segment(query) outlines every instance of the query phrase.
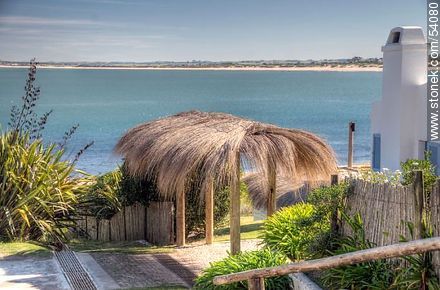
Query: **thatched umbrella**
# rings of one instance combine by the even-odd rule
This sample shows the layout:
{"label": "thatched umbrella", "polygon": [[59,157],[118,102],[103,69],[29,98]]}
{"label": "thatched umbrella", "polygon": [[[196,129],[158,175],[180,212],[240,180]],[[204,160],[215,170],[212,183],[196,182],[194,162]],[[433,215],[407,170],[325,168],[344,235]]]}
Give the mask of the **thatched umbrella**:
{"label": "thatched umbrella", "polygon": [[[276,176],[276,207],[277,209],[300,202],[305,201],[308,191],[310,187],[308,183],[301,182],[300,180],[294,180],[279,176]],[[268,185],[261,174],[257,173],[246,174],[242,181],[246,184],[249,194],[250,200],[254,208],[262,210],[263,209],[267,209],[267,201]]]}
{"label": "thatched umbrella", "polygon": [[131,174],[154,179],[162,197],[176,200],[176,238],[178,245],[184,244],[185,222],[184,223],[185,187],[192,177],[198,176],[201,183],[201,198],[206,198],[208,234],[212,240],[212,198],[214,186],[228,184],[231,189],[231,253],[237,253],[240,249],[240,222],[239,211],[240,205],[239,192],[241,160],[251,168],[262,173],[269,185],[268,204],[268,214],[275,210],[275,199],[276,175],[287,176],[294,180],[298,178],[312,182],[326,178],[336,170],[336,160],[332,149],[319,137],[306,131],[283,128],[246,119],[223,113],[210,113],[195,111],[190,111],[145,123],[130,129],[117,143],[115,151],[124,156],[127,167]]}

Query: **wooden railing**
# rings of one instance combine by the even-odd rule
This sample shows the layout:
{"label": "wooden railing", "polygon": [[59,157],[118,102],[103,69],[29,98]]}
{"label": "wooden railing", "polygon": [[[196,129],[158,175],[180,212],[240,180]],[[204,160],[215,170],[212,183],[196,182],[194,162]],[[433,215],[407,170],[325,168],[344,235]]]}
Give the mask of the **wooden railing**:
{"label": "wooden railing", "polygon": [[349,253],[320,259],[292,263],[275,267],[251,270],[225,275],[215,277],[213,281],[214,285],[222,285],[247,280],[248,282],[248,289],[259,290],[264,289],[264,278],[287,275],[291,273],[306,272],[322,270],[360,263],[374,260],[392,258],[422,253],[424,252],[440,250],[440,237],[435,237],[390,245],[364,250]]}

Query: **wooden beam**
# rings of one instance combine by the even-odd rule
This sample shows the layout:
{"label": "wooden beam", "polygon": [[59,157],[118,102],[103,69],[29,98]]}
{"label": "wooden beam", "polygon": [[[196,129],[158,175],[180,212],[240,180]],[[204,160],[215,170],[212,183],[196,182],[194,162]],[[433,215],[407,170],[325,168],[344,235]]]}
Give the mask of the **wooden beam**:
{"label": "wooden beam", "polygon": [[213,242],[214,228],[214,186],[213,181],[210,181],[209,187],[207,189],[205,193],[205,234],[206,244],[212,244]]}
{"label": "wooden beam", "polygon": [[[339,222],[339,214],[338,209],[335,209],[331,216],[331,229],[332,233],[337,233],[339,229],[338,220]],[[337,185],[339,182],[338,178],[338,174],[334,174],[332,175],[331,176],[331,185]]]}
{"label": "wooden beam", "polygon": [[435,251],[440,250],[440,237],[431,238],[407,242],[358,251],[325,258],[288,264],[274,267],[252,270],[226,275],[218,276],[213,279],[214,285],[222,285],[257,278],[264,278],[287,275],[292,273],[318,271],[342,266],[355,264],[375,260],[392,258],[417,254],[430,251]]}
{"label": "wooden beam", "polygon": [[274,212],[275,214],[276,208],[276,168],[273,167],[275,166],[269,166],[268,179],[268,183],[267,204],[267,217],[269,217],[273,215]]}
{"label": "wooden beam", "polygon": [[348,165],[347,165],[350,170],[353,166],[353,143],[354,139],[355,123],[353,122],[349,122],[348,135]]}
{"label": "wooden beam", "polygon": [[240,163],[240,156],[238,151],[236,159],[236,171],[231,181],[230,188],[230,251],[232,255],[240,253]]}
{"label": "wooden beam", "polygon": [[185,191],[182,191],[181,194],[177,194],[176,201],[176,242],[177,246],[184,246],[185,244]]}
{"label": "wooden beam", "polygon": [[414,238],[418,239],[422,238],[424,230],[423,223],[423,217],[424,205],[425,201],[424,194],[423,174],[421,170],[416,170],[418,171],[414,171],[414,180],[413,184],[414,190],[414,201],[415,219],[414,223],[415,229],[415,236]]}
{"label": "wooden beam", "polygon": [[251,290],[264,290],[265,288],[264,282],[264,278],[256,277],[258,278],[253,278],[248,280],[248,289]]}

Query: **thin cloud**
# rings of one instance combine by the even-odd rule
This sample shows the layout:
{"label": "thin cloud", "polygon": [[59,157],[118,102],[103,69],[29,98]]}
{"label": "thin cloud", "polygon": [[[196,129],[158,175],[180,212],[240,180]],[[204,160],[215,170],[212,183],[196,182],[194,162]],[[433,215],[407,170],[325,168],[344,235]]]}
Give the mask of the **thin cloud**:
{"label": "thin cloud", "polygon": [[67,19],[45,18],[34,17],[18,16],[0,16],[0,24],[17,25],[35,25],[54,26],[58,26],[62,25],[67,26],[113,26],[114,24],[103,22],[85,19]]}

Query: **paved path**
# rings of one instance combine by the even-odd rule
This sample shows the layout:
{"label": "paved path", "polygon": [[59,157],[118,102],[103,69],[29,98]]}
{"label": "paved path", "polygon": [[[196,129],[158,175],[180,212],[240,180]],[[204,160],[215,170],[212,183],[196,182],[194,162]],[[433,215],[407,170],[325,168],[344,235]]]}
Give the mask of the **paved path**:
{"label": "paved path", "polygon": [[[171,253],[131,255],[106,253],[95,253],[91,254],[98,263],[112,278],[121,288],[140,287],[152,287],[178,285],[185,287],[192,287],[193,281],[202,270],[208,266],[210,262],[216,261],[226,257],[229,250],[229,242],[211,244],[209,245],[201,244],[193,244],[177,249]],[[258,248],[259,241],[255,240],[246,240],[242,242],[242,250],[250,250]]]}
{"label": "paved path", "polygon": [[[210,262],[216,261],[226,257],[229,249],[229,242],[214,243],[213,245],[206,245],[201,242],[178,248],[171,253],[149,254],[139,254],[133,255],[108,253],[76,254],[81,263],[90,275],[99,289],[115,289],[169,286],[173,285],[188,288],[192,286],[194,279],[204,268],[208,267]],[[66,290],[70,289],[69,285],[61,270],[59,265],[54,256],[42,258],[25,258],[21,257],[4,259],[0,258],[0,289],[31,289],[54,290]],[[258,240],[244,240],[242,244],[242,250],[250,250],[258,248]]]}
{"label": "paved path", "polygon": [[4,259],[0,258],[0,289],[34,289],[51,290],[55,289],[63,290],[71,289],[63,275],[57,262],[53,256],[48,258],[24,258]]}

